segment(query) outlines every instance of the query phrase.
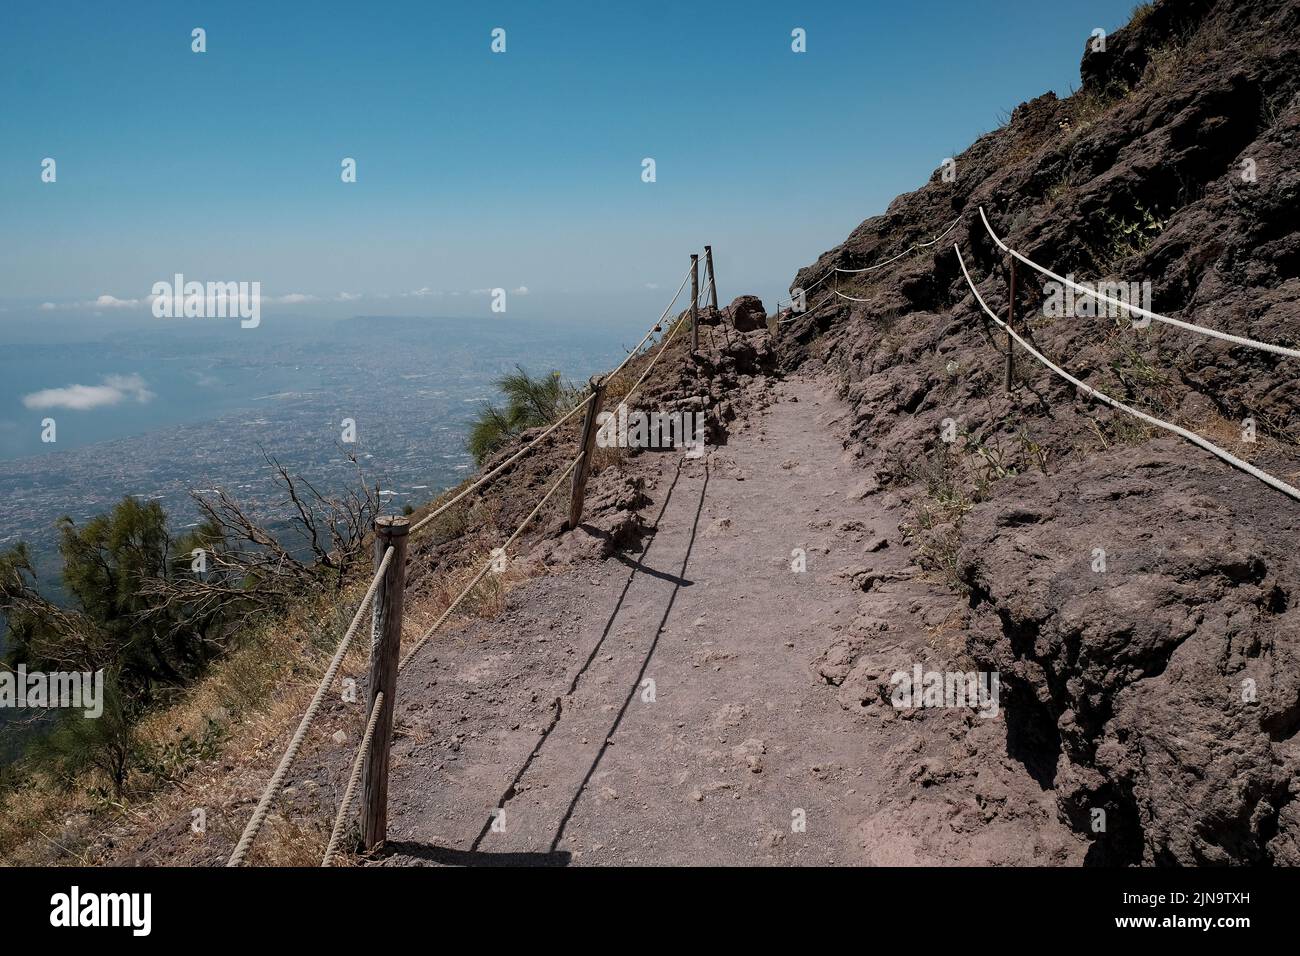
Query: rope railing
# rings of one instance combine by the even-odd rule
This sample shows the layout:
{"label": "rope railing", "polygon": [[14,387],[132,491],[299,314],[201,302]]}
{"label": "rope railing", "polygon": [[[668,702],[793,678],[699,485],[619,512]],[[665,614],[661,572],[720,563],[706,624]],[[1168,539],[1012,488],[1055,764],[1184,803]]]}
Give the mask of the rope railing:
{"label": "rope railing", "polygon": [[659,319],[650,329],[639,343],[617,367],[605,377],[610,378],[615,376],[638,354],[640,350],[656,331],[660,328],[690,279],[692,269],[688,268],[681,283],[672,299],[661,315]]}
{"label": "rope railing", "polygon": [[376,726],[381,715],[384,699],[383,691],[376,693],[368,721],[353,764],[351,771],[335,820],[328,845],[321,864],[322,868],[331,866],[338,849],[346,824],[346,820],[355,801],[357,787],[360,781],[365,760],[369,753],[373,740]]}
{"label": "rope railing", "polygon": [[[805,297],[818,286],[836,272],[833,267],[810,285],[802,290]],[[790,298],[777,299],[775,305],[778,311],[782,303],[793,305],[796,300],[795,296]]]}
{"label": "rope railing", "polygon": [[834,267],[835,272],[843,274],[859,274],[874,271],[901,259],[920,249],[934,246],[949,234],[963,218],[959,215],[941,234],[934,239],[926,242],[916,243],[903,252],[888,259],[870,266],[859,269],[846,269],[838,267]]}
{"label": "rope railing", "polygon": [[985,227],[993,241],[1005,252],[1044,275],[1075,291],[1133,314],[1199,334],[1215,338],[1241,346],[1294,358],[1300,358],[1300,350],[1235,335],[1194,323],[1165,316],[1087,288],[1038,264],[1007,245],[993,230],[981,205],[979,211]]}
{"label": "rope railing", "polygon": [[[357,751],[321,865],[330,867],[335,859],[364,773],[366,780],[366,807],[362,824],[363,845],[370,848],[382,842],[386,824],[387,755],[391,741],[391,712],[395,680],[458,609],[496,563],[497,556],[509,550],[571,475],[574,480],[568,525],[578,522],[594,440],[596,419],[606,383],[625,369],[662,325],[694,273],[696,258],[662,315],[627,357],[608,375],[593,381],[593,390],[538,436],[408,529],[403,517],[376,520],[377,552],[387,542],[370,583],[307,708],[226,865],[239,866],[245,861],[303,744],[327,692],[336,677],[366,610],[375,609],[375,635],[372,641],[370,683],[373,699],[364,734]],[[541,443],[581,410],[586,411],[581,452],[562,470],[539,501],[508,538],[399,661],[406,538],[427,525],[491,481]],[[683,322],[675,321],[623,401],[634,394],[664,354]],[[695,302],[696,308],[712,287],[712,276]],[[383,757],[378,765],[370,759],[375,749]],[[376,599],[383,583],[383,599]]]}
{"label": "rope railing", "polygon": [[[491,568],[495,558],[487,561],[475,576],[411,649],[398,665],[398,675],[403,671],[432,637],[449,618],[460,604],[486,575]],[[507,551],[560,487],[565,479],[571,474],[582,456],[571,461],[539,502],[501,547],[501,553]]]}
{"label": "rope railing", "polygon": [[784,320],[777,320],[788,322],[810,315],[820,309],[834,300],[830,298],[826,298],[816,305],[796,313],[792,312],[791,316]]}
{"label": "rope railing", "polygon": [[376,570],[375,574],[337,648],[298,727],[260,798],[249,821],[227,863],[232,868],[242,864],[265,821],[271,805],[283,786],[285,778],[315,718],[325,695],[336,676],[365,612],[369,609],[395,552],[394,548],[388,547]]}
{"label": "rope railing", "polygon": [[[354,759],[348,781],[337,811],[331,835],[321,866],[330,867],[335,857],[354,804],[364,765],[373,744],[375,730],[382,711],[384,696],[381,690],[376,694],[364,734]],[[488,560],[398,664],[396,672],[399,676],[487,574],[496,560],[495,556]],[[508,550],[570,475],[580,460],[580,456],[569,463],[539,502],[523,520],[501,548],[500,554]]]}
{"label": "rope railing", "polygon": [[[833,266],[811,285],[802,290],[805,296],[829,277],[836,274],[859,274],[874,271],[908,256],[919,249],[926,248],[936,245],[954,229],[963,217],[959,215],[934,239],[924,242],[915,243],[903,252],[881,262],[859,269],[849,269]],[[794,304],[794,298],[777,299],[776,306],[778,314],[782,303]],[[866,300],[845,295],[834,289],[835,294],[851,301],[862,302]],[[803,315],[813,310],[806,309],[795,315]]]}
{"label": "rope railing", "polygon": [[1209,452],[1234,467],[1258,479],[1295,500],[1300,501],[1300,490],[1241,459],[1196,433],[1131,407],[1105,394],[1068,373],[1045,357],[990,309],[972,280],[958,247],[955,243],[953,248],[969,287],[984,312],[1018,344],[1043,365],[1088,395],[1108,405],[1149,424],[1177,435]]}
{"label": "rope railing", "polygon": [[[580,411],[587,407],[593,396],[589,393],[577,404],[522,448],[479,478],[471,485],[412,525],[410,530],[412,534],[418,532],[474,493],[482,488],[549,437],[562,425]],[[619,374],[640,351],[645,344],[661,326],[681,294],[690,278],[689,269],[671,300],[659,318],[640,341],[614,370],[604,376],[608,380]]]}
{"label": "rope railing", "polygon": [[682,323],[678,322],[673,325],[664,337],[654,358],[648,363],[635,383],[620,399],[620,404],[626,404],[644,381],[652,369],[666,351],[668,344],[675,335]]}
{"label": "rope railing", "polygon": [[547,429],[507,459],[482,476],[470,486],[411,526],[411,534],[415,533],[446,512],[471,494],[480,489],[529,452],[558,429],[563,424],[581,410],[587,407],[591,399],[590,393],[563,416],[550,425]]}
{"label": "rope railing", "polygon": [[713,282],[711,275],[706,280],[705,284],[696,300],[696,305],[697,309],[703,307],[703,303],[707,299],[709,291],[712,288]]}
{"label": "rope railing", "polygon": [[862,303],[863,302],[869,302],[873,300],[858,297],[850,296],[840,292],[838,289],[833,289],[834,294],[840,298],[850,301]]}

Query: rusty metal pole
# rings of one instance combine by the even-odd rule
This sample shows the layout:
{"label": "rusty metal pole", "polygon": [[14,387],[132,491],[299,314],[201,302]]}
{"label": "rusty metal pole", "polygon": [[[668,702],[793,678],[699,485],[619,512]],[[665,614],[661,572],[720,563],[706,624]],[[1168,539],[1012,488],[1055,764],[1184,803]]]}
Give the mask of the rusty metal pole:
{"label": "rusty metal pole", "polygon": [[692,292],[691,307],[691,350],[693,355],[698,352],[698,308],[699,258],[698,254],[691,254],[691,270],[692,274],[691,287]]}
{"label": "rusty metal pole", "polygon": [[712,250],[710,245],[705,245],[707,280],[710,292],[710,305],[713,310],[718,310],[718,302]]}
{"label": "rusty metal pole", "polygon": [[376,519],[374,526],[374,561],[379,566],[389,546],[395,549],[372,603],[372,631],[367,714],[373,710],[377,693],[383,692],[382,711],[376,722],[371,748],[364,764],[364,783],[361,822],[362,846],[367,850],[374,849],[386,840],[389,759],[402,628],[406,555],[410,520],[403,516],[383,516]]}
{"label": "rusty metal pole", "polygon": [[583,514],[585,502],[585,491],[589,475],[598,430],[597,419],[602,410],[606,382],[599,378],[592,378],[590,382],[592,392],[584,418],[580,441],[579,459],[572,476],[570,505],[567,527],[572,530],[579,526]]}
{"label": "rusty metal pole", "polygon": [[1014,363],[1013,342],[1011,331],[1014,325],[1015,311],[1015,268],[1016,262],[1015,257],[1011,255],[1009,272],[1007,319],[1006,352],[1004,383],[1004,391],[1009,396],[1012,392],[1014,373]]}

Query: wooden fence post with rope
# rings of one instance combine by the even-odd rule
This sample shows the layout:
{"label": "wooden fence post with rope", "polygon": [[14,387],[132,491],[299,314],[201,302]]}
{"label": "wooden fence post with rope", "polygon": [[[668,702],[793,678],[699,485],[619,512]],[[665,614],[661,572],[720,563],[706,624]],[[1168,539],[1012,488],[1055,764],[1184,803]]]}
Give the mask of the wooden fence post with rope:
{"label": "wooden fence post with rope", "polygon": [[690,309],[691,323],[691,353],[695,355],[698,351],[698,309],[699,287],[699,257],[697,253],[690,256],[691,262],[691,305]]}
{"label": "wooden fence post with rope", "polygon": [[372,630],[367,713],[374,707],[377,696],[382,693],[382,712],[375,722],[373,740],[365,761],[361,831],[362,847],[371,851],[386,840],[389,760],[402,629],[406,554],[409,531],[409,519],[398,516],[382,516],[375,521],[374,555],[377,567],[390,545],[394,551],[372,605]]}
{"label": "wooden fence post with rope", "polygon": [[585,492],[590,470],[598,428],[597,419],[602,410],[606,383],[601,377],[593,377],[590,382],[592,393],[589,400],[580,438],[579,457],[572,476],[571,495],[567,525],[569,529],[576,529],[581,522],[585,503]]}
{"label": "wooden fence post with rope", "polygon": [[709,288],[710,302],[710,306],[714,311],[718,311],[718,302],[713,259],[711,245],[705,245],[706,267],[706,277]]}
{"label": "wooden fence post with rope", "polygon": [[[367,715],[364,733],[355,755],[322,864],[330,867],[336,859],[354,807],[358,788],[362,788],[361,840],[364,850],[373,850],[386,840],[388,771],[398,677],[492,568],[489,560],[402,658],[401,645],[407,539],[478,491],[552,435],[580,411],[586,411],[579,454],[563,468],[542,497],[500,548],[503,553],[509,550],[567,481],[571,482],[570,526],[575,528],[581,519],[606,383],[619,375],[636,357],[668,318],[689,280],[695,279],[695,297],[698,301],[698,256],[692,256],[691,268],[654,325],[611,373],[592,381],[592,392],[520,449],[411,525],[406,517],[381,517],[374,522],[376,569],[298,725],[257,802],[226,864],[233,868],[244,864],[281,791],[369,610],[373,614]],[[682,326],[675,320],[623,400],[636,393]]]}

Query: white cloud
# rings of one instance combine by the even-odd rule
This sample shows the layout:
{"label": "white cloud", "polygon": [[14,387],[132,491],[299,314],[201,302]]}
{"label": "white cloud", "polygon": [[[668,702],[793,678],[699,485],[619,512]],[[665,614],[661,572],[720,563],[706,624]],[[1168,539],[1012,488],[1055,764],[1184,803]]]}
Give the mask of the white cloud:
{"label": "white cloud", "polygon": [[129,308],[138,307],[145,302],[139,299],[120,299],[109,294],[101,294],[91,305],[96,308]]}
{"label": "white cloud", "polygon": [[149,305],[155,297],[122,299],[110,294],[102,294],[91,300],[66,302],[62,303],[46,302],[42,303],[39,308],[44,311],[61,310],[92,310],[140,308]]}
{"label": "white cloud", "polygon": [[530,294],[527,286],[521,286],[513,290],[512,295],[523,296]]}
{"label": "white cloud", "polygon": [[127,399],[132,399],[139,403],[145,403],[156,397],[139,374],[104,376],[103,384],[91,386],[76,384],[60,388],[45,389],[24,396],[22,400],[25,407],[36,410],[61,408],[72,410],[87,410],[116,405]]}

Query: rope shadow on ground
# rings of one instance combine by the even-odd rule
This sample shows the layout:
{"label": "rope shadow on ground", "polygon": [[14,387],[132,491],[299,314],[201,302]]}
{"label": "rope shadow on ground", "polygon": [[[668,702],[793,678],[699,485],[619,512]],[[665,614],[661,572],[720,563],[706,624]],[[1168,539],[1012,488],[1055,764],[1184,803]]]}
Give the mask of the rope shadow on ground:
{"label": "rope shadow on ground", "polygon": [[[699,525],[710,479],[709,465],[706,458],[704,466],[704,481],[701,487],[696,511],[678,575],[674,577],[664,576],[666,580],[674,580],[674,586],[638,672],[627,695],[589,768],[581,781],[562,818],[550,846],[552,853],[556,851],[581,796],[600,764],[631,703],[636,695],[656,649],[681,588],[690,584],[685,575],[698,533]],[[607,634],[613,621],[612,616],[606,628]],[[677,478],[681,473],[681,466],[679,462]]]}
{"label": "rope shadow on ground", "polygon": [[[646,567],[644,562],[656,538],[659,525],[667,509],[682,474],[683,463],[679,461],[672,481],[667,488],[660,508],[644,546],[637,556],[615,606],[606,623],[599,639],[572,678],[566,691],[552,703],[552,714],[549,723],[539,736],[533,748],[505,789],[496,806],[503,807],[516,795],[516,788],[538,757],[562,716],[560,700],[565,696],[573,694],[600,651],[611,632],[638,573],[644,571],[658,575]],[[471,844],[470,852],[476,852],[491,829],[494,817],[489,817]],[[674,578],[674,595],[682,583]],[[541,857],[548,854],[533,854]]]}

